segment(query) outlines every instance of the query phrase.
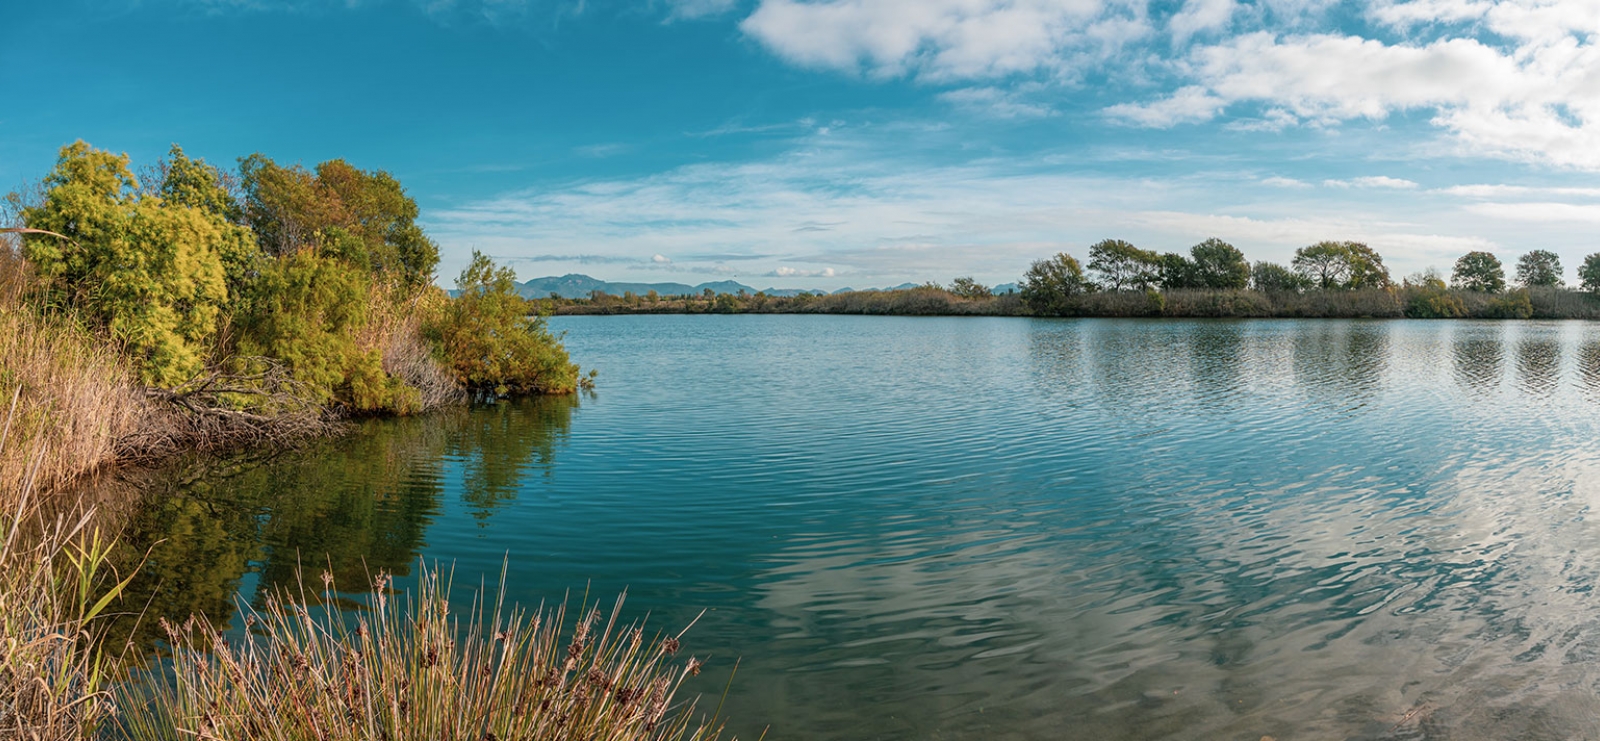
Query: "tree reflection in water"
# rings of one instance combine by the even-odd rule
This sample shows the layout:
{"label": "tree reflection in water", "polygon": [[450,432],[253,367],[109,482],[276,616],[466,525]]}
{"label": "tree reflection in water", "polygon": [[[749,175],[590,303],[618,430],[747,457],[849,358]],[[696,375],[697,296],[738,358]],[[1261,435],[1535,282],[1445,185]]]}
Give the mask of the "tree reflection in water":
{"label": "tree reflection in water", "polygon": [[[122,531],[122,569],[144,562],[123,603],[130,612],[113,629],[113,646],[130,637],[146,652],[156,646],[158,618],[181,622],[192,614],[204,615],[219,625],[228,624],[240,593],[258,608],[273,591],[294,587],[301,568],[311,577],[329,570],[341,586],[359,594],[379,570],[406,577],[424,548],[426,531],[442,510],[446,491],[459,491],[462,504],[481,521],[516,496],[518,478],[548,470],[569,434],[576,396],[543,398],[446,411],[414,418],[366,422],[353,434],[276,456],[196,457],[121,484],[143,490]],[[308,591],[320,592],[320,579],[312,578]]]}

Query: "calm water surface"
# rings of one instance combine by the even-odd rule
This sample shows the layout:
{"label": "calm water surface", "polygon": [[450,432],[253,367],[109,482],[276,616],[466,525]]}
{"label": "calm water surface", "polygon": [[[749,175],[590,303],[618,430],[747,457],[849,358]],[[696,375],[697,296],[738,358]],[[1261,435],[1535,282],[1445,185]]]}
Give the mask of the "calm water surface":
{"label": "calm water surface", "polygon": [[628,590],[629,611],[674,629],[706,610],[686,646],[712,662],[700,689],[715,697],[742,656],[726,709],[741,737],[863,739],[1097,739],[1600,738],[1600,428],[1600,325],[1576,323],[1050,320],[771,316],[560,317],[574,359],[602,372],[597,393],[366,426],[360,434],[267,462],[210,461],[177,473],[135,522],[135,543],[156,543],[141,589],[167,615],[201,611],[226,619],[236,594],[247,603],[292,578],[296,561],[333,566],[343,584],[360,585],[368,568],[410,573],[418,557],[454,562],[459,581],[495,580],[509,557],[509,591],[521,602]]}

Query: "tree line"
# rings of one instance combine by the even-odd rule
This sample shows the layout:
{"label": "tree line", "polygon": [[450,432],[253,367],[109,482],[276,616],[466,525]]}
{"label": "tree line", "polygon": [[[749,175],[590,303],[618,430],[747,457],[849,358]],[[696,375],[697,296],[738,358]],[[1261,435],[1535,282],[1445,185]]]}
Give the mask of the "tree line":
{"label": "tree line", "polygon": [[[1036,314],[1057,315],[1084,313],[1086,295],[1098,293],[1144,293],[1158,314],[1165,293],[1189,291],[1252,291],[1272,295],[1405,289],[1407,296],[1406,316],[1473,316],[1460,292],[1496,296],[1488,302],[1475,302],[1499,311],[1509,305],[1511,314],[1532,313],[1528,290],[1563,288],[1563,269],[1556,253],[1535,249],[1520,256],[1516,266],[1516,281],[1523,291],[1518,295],[1501,297],[1507,290],[1505,268],[1493,253],[1471,251],[1456,262],[1449,284],[1432,269],[1395,283],[1380,254],[1364,243],[1351,241],[1325,241],[1297,249],[1289,265],[1264,261],[1251,264],[1237,247],[1212,237],[1192,247],[1188,254],[1151,252],[1119,239],[1106,239],[1090,246],[1087,268],[1067,252],[1034,262],[1022,278],[1022,301]],[[1591,293],[1600,292],[1600,253],[1588,255],[1578,272],[1581,289]]]}

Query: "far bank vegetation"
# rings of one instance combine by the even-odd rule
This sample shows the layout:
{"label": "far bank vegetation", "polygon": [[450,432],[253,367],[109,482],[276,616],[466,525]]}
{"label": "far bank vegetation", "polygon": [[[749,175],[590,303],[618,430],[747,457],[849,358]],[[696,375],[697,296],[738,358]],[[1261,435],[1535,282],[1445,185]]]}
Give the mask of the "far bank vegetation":
{"label": "far bank vegetation", "polygon": [[1458,259],[1448,280],[1433,270],[1394,280],[1378,252],[1361,242],[1325,241],[1298,249],[1288,265],[1248,261],[1238,248],[1213,237],[1193,246],[1187,254],[1153,252],[1113,238],[1090,246],[1086,265],[1065,252],[1033,263],[1014,292],[997,293],[969,277],[897,290],[775,296],[753,293],[678,296],[593,294],[586,299],[538,298],[545,311],[562,314],[669,313],[820,313],[825,314],[1251,318],[1365,318],[1600,319],[1600,253],[1589,255],[1578,270],[1579,286],[1566,287],[1559,257],[1547,250],[1531,250],[1518,259],[1512,281],[1500,259],[1490,252],[1474,251]]}

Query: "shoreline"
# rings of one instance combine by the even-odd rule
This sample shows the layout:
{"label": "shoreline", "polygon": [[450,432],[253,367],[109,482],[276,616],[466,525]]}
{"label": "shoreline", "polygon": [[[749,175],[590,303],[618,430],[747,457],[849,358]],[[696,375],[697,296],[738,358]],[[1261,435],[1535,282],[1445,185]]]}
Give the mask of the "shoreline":
{"label": "shoreline", "polygon": [[530,300],[543,314],[555,316],[659,314],[808,314],[903,316],[974,316],[1044,318],[1090,318],[1383,319],[1486,319],[1600,320],[1600,296],[1583,291],[1554,288],[1527,288],[1501,293],[1413,286],[1387,288],[1293,292],[1267,292],[1252,290],[1198,290],[1093,292],[1076,295],[1056,312],[1032,311],[1017,294],[983,297],[960,296],[941,288],[927,287],[889,291],[789,297],[723,294],[713,297],[677,297],[648,299],[636,296]]}

